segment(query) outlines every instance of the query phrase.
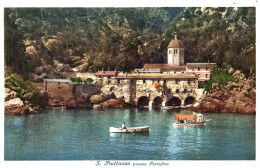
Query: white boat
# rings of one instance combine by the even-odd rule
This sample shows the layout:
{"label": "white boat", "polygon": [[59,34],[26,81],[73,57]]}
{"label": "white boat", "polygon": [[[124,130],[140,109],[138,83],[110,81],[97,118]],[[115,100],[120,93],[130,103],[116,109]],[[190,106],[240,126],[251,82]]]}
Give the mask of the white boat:
{"label": "white boat", "polygon": [[149,126],[142,126],[138,127],[130,127],[124,128],[110,127],[109,130],[110,133],[134,133],[141,132],[139,133],[145,132],[149,132]]}
{"label": "white boat", "polygon": [[[172,125],[177,126],[193,126],[206,125],[206,120],[204,120],[204,118],[202,114],[190,115],[177,114],[175,113],[176,122]],[[208,119],[207,121],[209,121]]]}

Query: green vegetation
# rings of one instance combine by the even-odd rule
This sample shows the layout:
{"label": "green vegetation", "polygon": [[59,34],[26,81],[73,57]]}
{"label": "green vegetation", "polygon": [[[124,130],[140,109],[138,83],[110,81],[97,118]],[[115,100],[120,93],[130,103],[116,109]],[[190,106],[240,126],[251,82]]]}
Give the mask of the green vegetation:
{"label": "green vegetation", "polygon": [[[115,69],[126,72],[138,67],[142,67],[144,63],[166,63],[167,46],[176,34],[183,41],[185,48],[185,62],[217,62],[219,65],[225,63],[232,66],[234,69],[238,69],[248,76],[250,72],[255,73],[256,52],[255,27],[255,18],[256,9],[252,7],[232,7],[226,8],[222,7],[220,8],[5,8],[4,12],[5,26],[5,61],[7,66],[11,71],[22,75],[24,79],[28,79],[29,73],[34,71],[35,67],[45,64],[50,67],[54,67],[54,59],[63,64],[69,64],[72,68],[76,67],[82,72],[90,71],[94,72],[103,68],[112,70]],[[27,50],[26,46],[31,46],[31,53]]]}
{"label": "green vegetation", "polygon": [[85,80],[89,83],[92,83],[93,81],[93,79],[92,78],[88,78]]}
{"label": "green vegetation", "polygon": [[82,83],[84,81],[79,77],[77,78],[70,78],[71,81],[74,82],[78,83]]}
{"label": "green vegetation", "polygon": [[[42,60],[48,65],[53,66],[55,59],[61,63],[68,64],[72,67],[81,66],[80,71],[96,71],[102,68],[107,69],[113,69],[129,71],[136,67],[141,66],[145,60],[141,54],[143,44],[161,35],[166,29],[172,18],[182,12],[184,8],[5,8],[4,12],[5,20],[5,53],[6,65],[13,69],[13,71],[24,76],[33,71],[36,66],[41,66]],[[37,50],[37,54],[24,54],[26,48],[25,44],[33,47]]]}
{"label": "green vegetation", "polygon": [[219,68],[213,71],[212,72],[210,79],[210,80],[202,82],[199,83],[199,87],[205,89],[205,91],[210,92],[212,88],[212,84],[214,83],[218,83],[216,84],[224,86],[229,82],[235,82],[235,79],[231,73],[230,75],[225,67],[220,67],[222,68]]}
{"label": "green vegetation", "polygon": [[[32,104],[37,105],[38,105],[43,108],[45,106],[44,102],[44,98],[41,92],[39,91],[41,90],[38,85],[32,83],[27,81],[25,82],[24,82],[18,78],[13,76],[6,73],[5,75],[7,78],[5,81],[5,88],[8,88],[13,91],[17,93],[17,95],[23,102],[27,101]],[[25,97],[26,93],[28,95],[29,93],[29,96]]]}

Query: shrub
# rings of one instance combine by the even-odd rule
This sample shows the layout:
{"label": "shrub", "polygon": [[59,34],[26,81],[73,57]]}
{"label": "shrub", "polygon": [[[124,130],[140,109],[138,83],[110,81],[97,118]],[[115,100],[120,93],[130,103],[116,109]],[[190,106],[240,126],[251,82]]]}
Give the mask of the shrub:
{"label": "shrub", "polygon": [[212,73],[210,79],[208,81],[202,82],[199,84],[199,86],[204,88],[206,92],[207,91],[211,91],[212,87],[213,82],[214,83],[218,83],[218,85],[222,85],[223,86],[227,85],[228,82],[235,82],[235,79],[232,74],[229,74],[225,66],[221,65],[223,66],[218,67],[216,70],[212,71]]}
{"label": "shrub", "polygon": [[90,83],[94,82],[93,81],[93,79],[91,78],[87,78],[86,81]]}
{"label": "shrub", "polygon": [[[23,102],[27,101],[32,104],[37,105],[38,105],[43,108],[44,106],[44,100],[43,96],[40,92],[40,89],[39,89],[32,83],[28,81],[22,81],[15,77],[11,75],[9,75],[7,79],[5,81],[5,87],[8,88],[13,91],[17,93],[17,95]],[[32,93],[33,94],[31,98],[30,99],[26,99],[25,100],[24,95],[28,93]]]}
{"label": "shrub", "polygon": [[82,83],[84,81],[79,77],[77,78],[71,78],[69,79],[73,82]]}

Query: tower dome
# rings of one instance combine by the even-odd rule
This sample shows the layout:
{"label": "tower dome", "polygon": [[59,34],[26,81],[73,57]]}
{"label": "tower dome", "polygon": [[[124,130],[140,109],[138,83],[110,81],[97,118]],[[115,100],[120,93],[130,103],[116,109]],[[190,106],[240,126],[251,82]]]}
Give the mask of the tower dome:
{"label": "tower dome", "polygon": [[175,39],[170,42],[167,49],[167,55],[168,63],[169,65],[178,66],[184,65],[184,46],[182,41],[177,39],[177,35],[175,35]]}
{"label": "tower dome", "polygon": [[175,35],[175,39],[170,42],[168,46],[168,48],[184,48],[184,46],[182,41],[177,39],[177,35]]}

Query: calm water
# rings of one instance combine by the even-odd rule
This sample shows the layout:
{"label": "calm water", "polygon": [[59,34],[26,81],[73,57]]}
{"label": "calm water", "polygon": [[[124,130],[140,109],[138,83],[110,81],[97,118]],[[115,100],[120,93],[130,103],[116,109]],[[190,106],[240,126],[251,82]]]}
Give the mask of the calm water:
{"label": "calm water", "polygon": [[[223,114],[212,113],[203,115],[207,119],[212,119],[206,126],[192,127],[173,127],[174,117],[174,113],[192,113],[188,111],[175,111],[171,110],[167,111],[160,111],[144,109],[133,109],[129,110],[115,109],[108,109],[104,110],[47,110],[38,115],[18,116],[5,116],[5,160],[255,160],[255,115]],[[150,126],[150,133],[146,134],[117,134],[108,132],[110,126],[120,127],[124,120],[128,126],[142,126],[146,125]]]}

